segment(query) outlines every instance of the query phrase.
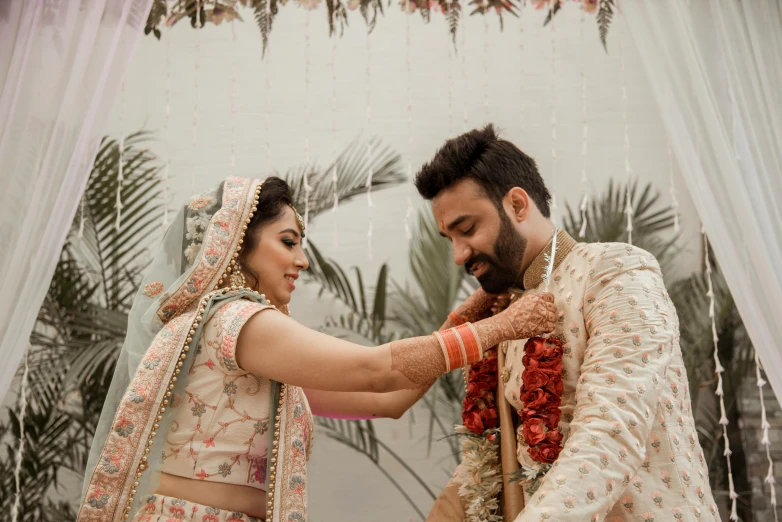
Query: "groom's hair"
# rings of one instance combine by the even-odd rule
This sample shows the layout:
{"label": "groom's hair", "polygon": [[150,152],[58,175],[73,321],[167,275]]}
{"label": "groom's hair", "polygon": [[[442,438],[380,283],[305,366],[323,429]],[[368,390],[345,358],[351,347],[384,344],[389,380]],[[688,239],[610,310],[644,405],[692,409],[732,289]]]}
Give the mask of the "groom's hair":
{"label": "groom's hair", "polygon": [[502,208],[502,200],[512,188],[519,187],[525,190],[545,217],[551,216],[549,206],[551,195],[545,185],[534,160],[508,141],[498,137],[492,123],[481,129],[475,129],[447,141],[437,152],[432,160],[423,166],[416,176],[415,185],[422,197],[430,201],[441,191],[450,187],[463,179],[472,179],[478,183],[498,208]]}

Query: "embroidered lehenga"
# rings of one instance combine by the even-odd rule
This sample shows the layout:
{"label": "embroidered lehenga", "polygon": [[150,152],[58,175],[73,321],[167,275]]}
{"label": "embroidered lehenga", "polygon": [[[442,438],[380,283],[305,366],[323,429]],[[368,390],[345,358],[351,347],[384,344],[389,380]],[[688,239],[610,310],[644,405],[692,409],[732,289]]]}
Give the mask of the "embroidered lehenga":
{"label": "embroidered lehenga", "polygon": [[257,520],[246,515],[156,494],[161,472],[187,478],[254,486],[266,500],[266,521],[306,521],[306,461],[309,455],[313,423],[307,401],[301,389],[252,375],[239,369],[234,356],[239,329],[252,314],[274,307],[260,295],[249,290],[224,288],[231,261],[241,246],[244,234],[257,203],[263,181],[230,177],[214,191],[194,199],[178,213],[148,271],[130,312],[127,336],[97,430],[85,478],[85,495],[79,512],[78,521],[107,521],[207,520],[211,522]]}

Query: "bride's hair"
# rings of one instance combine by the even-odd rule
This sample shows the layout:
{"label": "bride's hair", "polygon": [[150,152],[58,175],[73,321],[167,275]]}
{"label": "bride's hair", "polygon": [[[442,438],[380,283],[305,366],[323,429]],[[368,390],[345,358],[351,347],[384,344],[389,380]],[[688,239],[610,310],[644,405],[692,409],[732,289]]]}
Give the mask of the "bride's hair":
{"label": "bride's hair", "polygon": [[278,177],[269,177],[263,183],[259,196],[257,207],[245,234],[243,245],[237,260],[246,273],[250,278],[251,288],[257,288],[259,282],[257,274],[252,273],[245,261],[257,246],[261,231],[264,226],[282,216],[286,207],[292,206],[293,202],[291,190],[287,182]]}

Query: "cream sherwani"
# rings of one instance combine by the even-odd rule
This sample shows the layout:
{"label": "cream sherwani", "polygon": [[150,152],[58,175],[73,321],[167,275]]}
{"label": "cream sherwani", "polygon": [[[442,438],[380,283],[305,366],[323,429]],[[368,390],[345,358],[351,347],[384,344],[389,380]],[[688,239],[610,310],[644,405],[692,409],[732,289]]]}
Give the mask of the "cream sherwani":
{"label": "cream sherwani", "polygon": [[[678,316],[665,288],[657,261],[647,252],[626,244],[582,244],[560,231],[554,272],[549,289],[555,296],[559,317],[555,333],[564,341],[563,369],[564,385],[561,428],[565,436],[563,451],[517,518],[516,522],[583,522],[591,520],[647,522],[720,520],[709,486],[708,473],[694,424],[686,374],[679,342]],[[524,340],[504,344],[505,364],[500,375],[506,398],[514,410],[521,410],[520,394]],[[525,292],[543,291],[544,253],[540,254],[524,275]],[[523,439],[517,436],[517,457],[522,466],[530,462]]]}

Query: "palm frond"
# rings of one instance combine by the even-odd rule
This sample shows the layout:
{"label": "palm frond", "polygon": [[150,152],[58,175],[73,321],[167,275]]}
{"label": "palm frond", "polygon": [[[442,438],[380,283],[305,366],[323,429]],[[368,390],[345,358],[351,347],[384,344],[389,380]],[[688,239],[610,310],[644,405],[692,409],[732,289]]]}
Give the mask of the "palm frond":
{"label": "palm frond", "polygon": [[417,226],[414,231],[410,251],[410,261],[411,273],[418,288],[416,292],[396,284],[393,296],[393,318],[412,335],[424,335],[439,328],[459,296],[466,273],[452,262],[452,252],[450,244],[441,238],[432,213],[427,210],[418,213]]}
{"label": "palm frond", "polygon": [[[309,196],[309,210],[311,218],[322,212],[332,208],[335,200],[335,193],[340,202],[348,201],[357,196],[366,195],[368,182],[371,172],[371,188],[372,192],[392,187],[404,183],[406,179],[400,154],[373,138],[367,143],[357,140],[353,141],[338,157],[335,161],[322,170],[312,167],[301,166],[291,170],[281,176],[291,187],[294,199],[294,205],[302,214],[306,207],[305,200],[306,195],[305,178],[312,190]],[[333,180],[336,176],[336,186]]]}
{"label": "palm frond", "polygon": [[[161,167],[157,158],[143,146],[150,140],[150,134],[143,132],[138,132],[125,137],[122,157],[124,181],[120,182],[118,176],[120,156],[119,143],[112,139],[104,139],[98,153],[85,193],[85,213],[88,217],[86,227],[88,240],[82,245],[87,251],[84,264],[92,265],[94,271],[101,276],[101,288],[105,305],[112,309],[130,304],[124,297],[135,288],[137,280],[144,265],[140,263],[138,254],[162,219],[164,209],[161,200],[162,191],[159,176]],[[72,250],[75,255],[85,250]],[[118,188],[121,202],[117,201]]]}
{"label": "palm frond", "polygon": [[[660,203],[660,193],[653,188],[651,184],[646,184],[640,192],[637,181],[630,183],[630,199],[633,210],[632,222],[633,226],[633,244],[649,252],[658,259],[664,273],[668,273],[667,268],[674,259],[679,250],[678,243],[679,236],[671,233],[675,220],[674,210]],[[587,210],[587,225],[584,237],[579,237],[582,222],[580,210],[566,205],[566,213],[564,217],[564,227],[573,237],[588,242],[626,242],[628,238],[627,227],[627,216],[625,212],[627,200],[627,186],[623,184],[614,184],[613,180],[609,180],[608,188],[604,193],[591,200]]]}

